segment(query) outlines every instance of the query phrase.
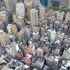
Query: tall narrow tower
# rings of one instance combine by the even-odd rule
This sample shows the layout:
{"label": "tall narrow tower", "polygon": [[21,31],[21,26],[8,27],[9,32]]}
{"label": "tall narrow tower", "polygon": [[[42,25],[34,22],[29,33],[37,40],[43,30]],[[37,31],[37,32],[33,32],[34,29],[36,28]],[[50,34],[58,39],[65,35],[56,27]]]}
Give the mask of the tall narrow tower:
{"label": "tall narrow tower", "polygon": [[38,25],[38,10],[34,9],[32,9],[31,12],[30,16],[31,14],[31,25],[34,26]]}

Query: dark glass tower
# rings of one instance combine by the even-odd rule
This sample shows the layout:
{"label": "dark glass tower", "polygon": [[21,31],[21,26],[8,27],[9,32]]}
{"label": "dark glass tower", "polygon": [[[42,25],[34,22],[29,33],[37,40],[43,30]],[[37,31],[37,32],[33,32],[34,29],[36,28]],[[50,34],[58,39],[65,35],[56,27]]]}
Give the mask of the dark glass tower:
{"label": "dark glass tower", "polygon": [[48,5],[48,0],[40,0],[40,3],[45,7],[49,6]]}

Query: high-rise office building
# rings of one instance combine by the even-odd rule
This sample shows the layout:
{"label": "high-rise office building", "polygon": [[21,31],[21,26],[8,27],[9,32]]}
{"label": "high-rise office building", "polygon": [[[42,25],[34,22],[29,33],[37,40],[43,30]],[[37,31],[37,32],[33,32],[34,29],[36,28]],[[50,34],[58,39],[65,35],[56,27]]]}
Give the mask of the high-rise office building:
{"label": "high-rise office building", "polygon": [[70,7],[70,0],[55,0],[60,2],[60,5],[63,5],[67,7]]}
{"label": "high-rise office building", "polygon": [[70,7],[70,0],[64,0],[64,5],[68,7],[69,9]]}
{"label": "high-rise office building", "polygon": [[64,0],[50,0],[52,6],[53,5],[57,6],[58,4],[58,6],[63,5],[64,5]]}
{"label": "high-rise office building", "polygon": [[41,6],[47,7],[48,5],[48,0],[40,0],[40,3],[43,5]]}
{"label": "high-rise office building", "polygon": [[31,11],[31,25],[33,26],[38,25],[38,11],[39,10],[33,9]]}
{"label": "high-rise office building", "polygon": [[6,5],[7,9],[13,12],[15,11],[16,4],[17,0],[5,0]]}

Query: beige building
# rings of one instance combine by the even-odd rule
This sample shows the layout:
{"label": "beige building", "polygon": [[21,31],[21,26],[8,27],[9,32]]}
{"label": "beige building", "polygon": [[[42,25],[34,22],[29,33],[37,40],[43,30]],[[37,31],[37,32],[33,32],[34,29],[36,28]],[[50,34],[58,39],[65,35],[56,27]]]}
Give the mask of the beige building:
{"label": "beige building", "polygon": [[70,8],[70,0],[64,0],[64,5]]}

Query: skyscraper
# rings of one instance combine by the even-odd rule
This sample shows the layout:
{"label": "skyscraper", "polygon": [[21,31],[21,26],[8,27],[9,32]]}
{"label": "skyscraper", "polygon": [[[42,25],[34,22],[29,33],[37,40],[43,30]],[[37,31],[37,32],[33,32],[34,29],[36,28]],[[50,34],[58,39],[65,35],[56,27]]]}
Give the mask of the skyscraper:
{"label": "skyscraper", "polygon": [[64,0],[65,7],[66,5],[69,9],[70,7],[70,0]]}
{"label": "skyscraper", "polygon": [[48,0],[40,0],[40,3],[43,5],[41,6],[47,7],[48,5]]}
{"label": "skyscraper", "polygon": [[[51,0],[51,4],[53,4],[53,3],[56,4],[56,5],[59,4],[59,7],[60,5],[64,5],[64,0]],[[57,4],[56,4],[57,3]]]}
{"label": "skyscraper", "polygon": [[17,0],[5,0],[6,5],[7,9],[13,12],[14,11],[15,11],[16,4]]}
{"label": "skyscraper", "polygon": [[38,25],[38,11],[39,10],[33,9],[31,11],[31,25],[33,26]]}

